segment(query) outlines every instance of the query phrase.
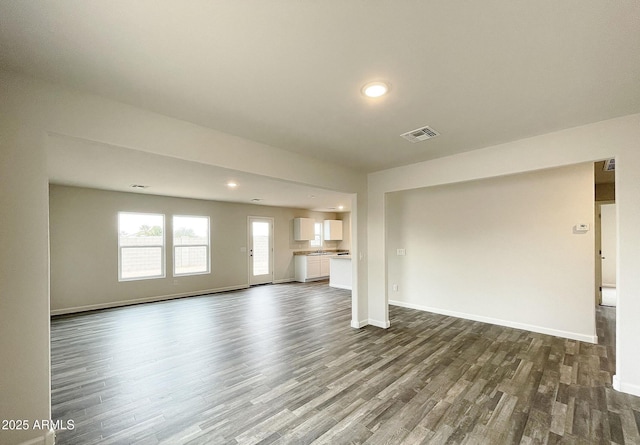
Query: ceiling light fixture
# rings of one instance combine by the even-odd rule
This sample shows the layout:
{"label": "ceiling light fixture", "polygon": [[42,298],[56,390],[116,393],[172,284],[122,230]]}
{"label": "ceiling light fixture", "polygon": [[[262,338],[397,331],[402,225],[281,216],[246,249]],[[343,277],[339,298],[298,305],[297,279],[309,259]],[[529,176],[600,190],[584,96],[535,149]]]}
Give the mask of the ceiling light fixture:
{"label": "ceiling light fixture", "polygon": [[338,205],[338,210],[343,210],[344,208],[344,206],[340,205],[339,207]]}
{"label": "ceiling light fixture", "polygon": [[366,96],[372,98],[376,98],[384,95],[388,92],[390,88],[388,84],[384,82],[370,82],[363,86],[362,93]]}
{"label": "ceiling light fixture", "polygon": [[237,187],[237,183],[236,183],[232,181],[231,181],[227,183],[227,186],[230,188],[235,188]]}

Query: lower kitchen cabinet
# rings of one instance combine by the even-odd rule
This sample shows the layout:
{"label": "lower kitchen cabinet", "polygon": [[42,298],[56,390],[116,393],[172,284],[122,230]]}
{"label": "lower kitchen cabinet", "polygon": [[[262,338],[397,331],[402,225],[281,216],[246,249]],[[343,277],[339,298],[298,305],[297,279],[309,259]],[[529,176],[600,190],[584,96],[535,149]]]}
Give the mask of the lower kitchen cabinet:
{"label": "lower kitchen cabinet", "polygon": [[324,279],[328,278],[330,274],[330,259],[329,255],[295,255],[295,281],[302,282]]}

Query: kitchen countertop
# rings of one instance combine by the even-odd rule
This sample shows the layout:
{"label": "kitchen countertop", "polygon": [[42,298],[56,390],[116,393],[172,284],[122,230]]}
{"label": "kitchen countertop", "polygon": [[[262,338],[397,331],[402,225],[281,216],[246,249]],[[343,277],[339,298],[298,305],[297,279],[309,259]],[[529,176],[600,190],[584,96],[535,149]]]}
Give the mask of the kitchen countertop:
{"label": "kitchen countertop", "polygon": [[320,252],[317,251],[319,250],[312,250],[308,251],[297,251],[293,252],[293,256],[303,255],[307,256],[312,255],[310,256],[329,255],[336,255],[344,252],[348,253],[350,251],[344,250],[324,250]]}

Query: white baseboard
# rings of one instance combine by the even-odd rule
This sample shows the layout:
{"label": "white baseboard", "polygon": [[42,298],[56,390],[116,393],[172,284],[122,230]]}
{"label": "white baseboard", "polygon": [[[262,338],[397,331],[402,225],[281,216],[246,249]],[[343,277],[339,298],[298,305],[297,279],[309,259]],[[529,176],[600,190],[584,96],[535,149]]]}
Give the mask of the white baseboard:
{"label": "white baseboard", "polygon": [[613,375],[612,378],[612,387],[617,391],[621,391],[620,387],[620,383],[619,379],[617,375]]}
{"label": "white baseboard", "polygon": [[354,328],[359,329],[369,324],[367,320],[357,321],[359,320],[352,319],[351,322],[351,327]]}
{"label": "white baseboard", "polygon": [[44,435],[29,440],[21,443],[20,445],[55,445],[55,432],[53,429],[49,429]]}
{"label": "white baseboard", "polygon": [[613,388],[617,391],[629,394],[636,396],[640,396],[640,385],[629,384],[627,383],[621,382],[618,376],[614,374],[613,379]]}
{"label": "white baseboard", "polygon": [[245,289],[249,287],[248,283],[243,285],[233,286],[182,293],[160,296],[147,297],[129,300],[125,300],[74,307],[50,310],[50,315],[61,315],[87,311],[112,308],[138,304],[143,303],[156,302],[187,297],[190,297],[236,290]]}
{"label": "white baseboard", "polygon": [[577,333],[538,326],[506,320],[454,311],[438,308],[420,305],[393,300],[389,300],[389,304],[402,307],[440,314],[444,315],[508,327],[570,339],[576,340],[588,343],[597,344],[597,335],[593,336]]}
{"label": "white baseboard", "polygon": [[287,278],[285,279],[275,280],[274,279],[273,284],[283,284],[293,282],[296,280],[293,278]]}
{"label": "white baseboard", "polygon": [[387,319],[387,321],[382,321],[370,319],[368,320],[368,324],[381,328],[386,329],[390,327],[390,323]]}

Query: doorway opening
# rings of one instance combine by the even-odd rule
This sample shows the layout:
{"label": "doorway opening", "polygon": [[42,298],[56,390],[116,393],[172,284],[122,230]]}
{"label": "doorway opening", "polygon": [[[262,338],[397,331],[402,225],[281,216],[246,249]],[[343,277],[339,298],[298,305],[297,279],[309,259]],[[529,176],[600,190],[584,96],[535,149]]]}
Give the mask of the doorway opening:
{"label": "doorway opening", "polygon": [[596,231],[595,236],[596,244],[595,248],[596,282],[596,304],[604,306],[617,307],[617,232],[615,186],[615,159],[594,163],[595,193],[595,225]]}

